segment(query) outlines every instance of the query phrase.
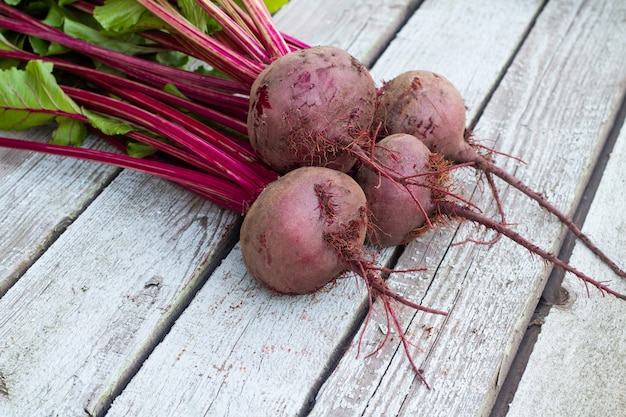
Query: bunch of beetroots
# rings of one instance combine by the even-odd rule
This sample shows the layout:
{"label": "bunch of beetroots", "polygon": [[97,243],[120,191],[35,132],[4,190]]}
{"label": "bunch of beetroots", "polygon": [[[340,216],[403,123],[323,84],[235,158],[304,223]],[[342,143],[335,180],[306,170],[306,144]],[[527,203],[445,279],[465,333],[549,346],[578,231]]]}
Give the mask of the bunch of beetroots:
{"label": "bunch of beetroots", "polygon": [[[381,297],[388,319],[396,327],[406,350],[407,343],[389,301],[393,299],[421,310],[427,310],[394,293],[380,275],[383,270],[372,261],[373,257],[365,247],[365,242],[384,247],[405,244],[444,218],[472,221],[509,238],[536,254],[574,274],[605,292],[624,297],[527,240],[506,225],[504,213],[491,175],[498,176],[528,195],[555,215],[621,276],[625,273],[581,233],[574,223],[537,193],[495,165],[474,146],[466,126],[465,104],[459,91],[443,76],[427,71],[411,71],[401,74],[378,89],[367,69],[346,51],[333,47],[322,46],[297,51],[276,60],[259,75],[251,88],[248,118],[248,130],[251,143],[258,155],[275,170],[285,174],[262,192],[244,219],[241,231],[241,244],[244,261],[250,273],[263,284],[282,293],[299,294],[313,292],[350,270],[364,278],[372,295]],[[451,191],[451,170],[461,166],[472,166],[486,174],[501,215],[499,222],[487,217],[468,201]],[[415,371],[419,371],[409,356]]]}
{"label": "bunch of beetroots", "polygon": [[[260,73],[251,88],[248,118],[248,129],[250,141],[257,154],[276,171],[286,174],[266,190],[267,194],[280,195],[276,189],[297,176],[303,179],[296,181],[297,198],[282,199],[260,196],[244,220],[241,236],[246,263],[255,277],[278,291],[292,293],[312,292],[341,274],[336,267],[330,268],[326,278],[316,277],[308,287],[306,283],[281,286],[279,276],[284,275],[284,281],[293,282],[312,255],[280,272],[273,268],[286,257],[278,243],[268,243],[266,229],[284,238],[291,251],[299,255],[299,245],[310,251],[309,233],[327,244],[336,240],[328,237],[339,224],[347,230],[352,228],[352,221],[361,224],[370,242],[385,247],[407,243],[441,216],[458,218],[473,207],[468,201],[450,191],[449,173],[455,167],[468,165],[503,178],[524,192],[528,187],[505,173],[477,151],[468,139],[464,102],[458,90],[444,77],[428,71],[409,71],[398,76],[378,89],[367,68],[348,53],[336,47],[320,46],[292,52],[276,60]],[[343,247],[334,249],[346,271],[352,260],[349,252],[362,257],[363,233],[352,233],[348,254]],[[471,219],[499,232],[506,224],[482,217],[477,210]],[[302,227],[283,234],[280,229],[293,223]],[[260,209],[271,213],[264,222],[258,222]],[[312,208],[296,206],[308,197]],[[536,201],[558,212],[540,196]],[[310,216],[317,217],[317,225],[309,224]],[[314,174],[302,175],[299,171],[310,171],[315,167]],[[266,262],[255,261],[258,253]],[[352,192],[344,191],[350,183]]]}

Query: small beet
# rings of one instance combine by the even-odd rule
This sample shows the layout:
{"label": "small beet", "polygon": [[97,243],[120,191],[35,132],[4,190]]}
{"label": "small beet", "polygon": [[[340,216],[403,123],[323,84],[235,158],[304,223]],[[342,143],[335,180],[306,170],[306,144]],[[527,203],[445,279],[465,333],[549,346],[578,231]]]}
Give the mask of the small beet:
{"label": "small beet", "polygon": [[[368,220],[365,196],[360,186],[349,175],[323,167],[300,167],[286,174],[265,188],[251,207],[243,222],[240,233],[241,251],[247,270],[260,283],[280,293],[303,294],[314,292],[349,271],[361,276],[366,283],[371,304],[376,296],[381,298],[390,325],[397,330],[411,365],[418,376],[428,385],[409,353],[410,344],[394,311],[391,300],[424,312],[447,315],[442,311],[422,306],[404,298],[388,287],[381,274],[394,272],[375,265],[372,254],[367,254],[363,247],[368,226]],[[390,326],[385,341],[392,334]]]}
{"label": "small beet", "polygon": [[441,75],[428,71],[415,70],[402,73],[383,86],[377,111],[376,122],[381,124],[379,133],[382,137],[396,133],[406,133],[419,137],[432,152],[439,153],[451,160],[459,163],[466,162],[475,158],[475,152],[471,145],[465,141],[464,133],[466,126],[466,110],[464,101],[460,93],[452,83]]}
{"label": "small beet", "polygon": [[[431,153],[422,141],[409,134],[395,134],[382,139],[375,147],[373,160],[388,171],[393,172],[400,182],[383,176],[381,173],[365,165],[361,166],[356,175],[356,179],[366,194],[372,227],[369,234],[369,240],[383,247],[396,246],[405,243],[414,237],[414,231],[423,227],[435,209],[432,188],[437,179],[430,175],[414,177],[415,172],[429,172],[431,160]],[[402,185],[403,178],[406,184]]]}
{"label": "small beet", "polygon": [[[438,162],[431,159],[438,156],[430,152],[426,146],[406,146],[409,140],[419,141],[419,138],[408,135],[391,135],[378,143],[374,153],[383,156],[385,162],[392,165],[390,171],[404,174],[404,178],[399,181],[385,181],[382,177],[378,183],[372,181],[362,182],[366,187],[364,191],[368,198],[372,195],[395,195],[394,199],[376,201],[376,207],[371,217],[375,223],[377,215],[382,216],[385,212],[409,213],[413,210],[418,214],[416,223],[410,223],[403,220],[396,224],[390,221],[383,221],[376,226],[382,236],[393,235],[399,239],[411,235],[415,230],[426,226],[429,219],[422,217],[426,207],[432,213],[431,224],[437,223],[439,218],[445,218],[471,221],[507,237],[531,252],[577,276],[586,283],[591,284],[604,293],[608,293],[625,300],[626,296],[613,290],[605,284],[588,276],[557,257],[532,243],[510,228],[483,215],[466,204],[460,204],[448,198],[454,194],[443,189],[447,183],[441,176],[446,170],[441,170]],[[417,178],[437,179],[430,184],[422,179],[417,189],[409,179]],[[362,170],[373,170],[368,166],[364,166],[359,170],[358,177],[369,175],[381,175],[374,169],[371,174],[367,174]],[[428,190],[433,194],[429,197],[425,195],[424,190]],[[418,156],[407,156],[411,152],[417,152]],[[398,205],[409,205],[403,209]],[[431,163],[423,163],[430,158]],[[404,193],[404,197],[398,195]],[[462,201],[458,196],[454,197]]]}

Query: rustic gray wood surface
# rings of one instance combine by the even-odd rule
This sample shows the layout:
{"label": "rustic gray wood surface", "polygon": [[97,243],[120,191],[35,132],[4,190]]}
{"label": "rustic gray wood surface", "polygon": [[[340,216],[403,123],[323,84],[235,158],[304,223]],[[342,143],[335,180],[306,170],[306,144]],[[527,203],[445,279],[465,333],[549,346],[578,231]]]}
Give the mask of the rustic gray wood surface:
{"label": "rustic gray wood surface", "polygon": [[[604,299],[596,292],[587,290],[580,281],[570,276],[565,276],[564,287],[569,294],[565,303],[554,308],[546,318],[540,335],[513,401],[508,415],[515,417],[527,416],[529,408],[541,410],[543,415],[580,416],[618,416],[626,414],[626,373],[624,369],[626,362],[626,317],[622,300],[608,297]],[[606,242],[607,252],[616,259],[623,259],[626,249],[626,219],[624,215],[625,201],[621,190],[626,189],[626,127],[622,127],[621,133],[614,148],[582,230],[599,241]],[[597,277],[604,277],[616,291],[626,292],[626,281],[618,279],[603,265],[597,263],[593,255],[586,247],[577,245],[573,252],[571,261],[577,264],[588,266],[588,271]]]}
{"label": "rustic gray wood surface", "polygon": [[[452,222],[406,247],[397,268],[427,267],[426,272],[392,275],[391,285],[415,301],[451,312],[447,318],[397,308],[410,340],[422,349],[411,352],[433,388],[429,392],[413,373],[395,336],[375,356],[364,358],[382,340],[385,321],[377,302],[368,327],[362,328],[367,307],[365,286],[351,275],[313,295],[297,297],[279,296],[259,287],[245,271],[237,241],[238,218],[162,180],[94,164],[0,149],[0,416],[28,416],[373,415],[488,415],[552,268],[504,239],[490,247],[472,244],[450,246],[469,237],[489,239],[490,235],[468,224]],[[402,1],[330,1],[292,0],[276,17],[281,29],[311,44],[331,44],[345,48],[371,67],[378,83],[408,69],[429,69],[445,75],[461,90],[468,107],[468,118],[482,144],[522,158],[528,165],[500,156],[496,160],[565,211],[573,214],[604,143],[619,114],[626,93],[626,4],[611,1],[551,0],[457,2],[452,0]],[[579,280],[568,277],[565,285],[576,297],[570,309],[551,312],[510,413],[522,416],[531,406],[535,415],[611,415],[626,407],[622,378],[605,383],[625,357],[626,307],[620,301],[603,299],[593,288],[588,299]],[[624,137],[622,133],[585,229],[620,262],[625,252],[623,200],[612,198],[612,191],[623,188]],[[521,194],[498,181],[509,220],[520,233],[556,253],[565,233],[558,222]],[[599,268],[596,260],[577,247],[571,263],[625,288],[616,276]],[[457,177],[483,206],[489,204],[489,191],[475,187],[474,172],[466,168]],[[579,362],[563,380],[554,385],[564,366],[556,356],[568,353]],[[588,394],[602,389],[599,399],[580,400],[583,386]],[[613,360],[600,360],[602,348]],[[45,131],[25,133],[45,138]],[[390,250],[379,257],[389,260]]]}
{"label": "rustic gray wood surface", "polygon": [[[0,297],[4,294],[47,247],[80,213],[84,208],[119,170],[113,167],[87,163],[71,159],[24,152],[0,149],[0,234]],[[49,136],[49,129],[43,128],[20,132],[11,132],[6,136],[45,139]]]}

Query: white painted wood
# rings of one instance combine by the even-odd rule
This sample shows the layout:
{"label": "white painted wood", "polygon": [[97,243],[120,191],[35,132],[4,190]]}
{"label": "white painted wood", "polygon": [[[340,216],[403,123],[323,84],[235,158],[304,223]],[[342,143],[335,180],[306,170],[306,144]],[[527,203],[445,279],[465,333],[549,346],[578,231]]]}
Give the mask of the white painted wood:
{"label": "white painted wood", "polygon": [[[398,415],[488,415],[547,277],[549,267],[505,239],[490,247],[467,244],[443,251],[450,240],[461,241],[468,235],[485,238],[468,224],[457,230],[451,226],[409,246],[399,262],[399,268],[417,265],[427,267],[434,278],[431,283],[429,274],[405,274],[389,281],[427,305],[450,311],[448,318],[414,313],[405,309],[398,309],[409,336],[424,352],[413,351],[413,355],[434,390],[428,391],[411,371],[397,338],[364,364],[355,359],[356,339],[323,387],[311,415],[361,416]],[[626,50],[626,29],[623,25],[624,5],[611,2],[553,1],[548,3],[480,120],[477,129],[477,137],[498,139],[497,148],[529,161],[527,167],[497,158],[502,163],[560,207],[569,212],[580,195],[593,163],[617,113],[625,91],[624,56],[619,51]],[[558,250],[563,233],[559,224],[518,193],[502,187],[502,197],[511,223],[518,223],[516,230],[550,250]],[[378,315],[364,334],[364,340],[382,340],[376,324],[382,320]],[[364,349],[371,351],[373,344]]]}
{"label": "white painted wood", "polygon": [[[0,297],[4,293],[46,248],[83,209],[118,170],[113,167],[71,159],[0,148]],[[45,127],[22,132],[2,132],[6,137],[43,138],[49,135],[49,129]],[[107,148],[100,143],[97,147],[102,149]]]}
{"label": "white painted wood", "polygon": [[212,269],[234,237],[234,226],[238,216],[230,214],[168,182],[126,170],[99,196],[0,300],[0,370],[4,394],[0,396],[0,414],[4,416],[47,415],[79,416],[100,413],[124,381],[131,375],[198,288],[207,269]]}
{"label": "white painted wood", "polygon": [[468,108],[468,124],[476,117],[476,113],[488,98],[488,92],[492,90],[507,67],[508,63],[531,26],[533,18],[540,11],[543,1],[539,0],[507,1],[482,1],[462,2],[451,0],[425,0],[371,69],[376,81],[387,81],[402,72],[418,69],[433,71],[445,76],[460,90]]}
{"label": "white painted wood", "polygon": [[[240,416],[252,413],[256,416],[296,415],[307,401],[310,392],[323,374],[329,357],[333,355],[338,338],[350,336],[350,317],[363,300],[364,288],[355,286],[355,279],[346,279],[314,295],[294,297],[275,294],[260,287],[246,272],[238,246],[214,274],[125,390],[115,401],[107,416],[147,415],[156,416]],[[148,393],[159,401],[145,401]]]}
{"label": "white painted wood", "polygon": [[[530,409],[535,415],[584,416],[623,416],[626,408],[626,312],[623,301],[610,297],[604,298],[596,291],[590,290],[588,294],[583,284],[570,276],[565,276],[564,286],[569,294],[569,300],[563,305],[553,308],[545,320],[526,369],[507,415],[513,417],[527,416]],[[623,195],[618,190],[626,189],[626,126],[624,126],[609,160],[600,185],[584,224],[583,230],[605,246],[612,258],[623,261],[626,250],[626,221]],[[618,278],[603,265],[598,264],[593,254],[584,246],[576,245],[572,255],[572,262],[587,266],[590,273],[610,282],[612,288],[626,295],[626,280]]]}
{"label": "white painted wood", "polygon": [[[241,264],[240,254],[237,250],[232,252],[204,287],[123,393],[114,402],[108,416],[141,415],[172,416],[199,415],[240,415],[253,409],[259,415],[295,415],[307,409],[309,396],[324,377],[327,367],[332,366],[335,356],[342,354],[342,341],[351,334],[353,322],[361,319],[359,307],[364,304],[365,288],[355,286],[355,280],[344,280],[332,288],[314,296],[298,297],[273,297],[250,282]],[[507,34],[499,33],[509,44],[508,48],[501,47],[499,59],[492,54],[488,66],[492,69],[485,74],[495,74],[506,62],[527,26],[520,23],[515,26],[509,25]],[[476,42],[481,32],[492,33],[492,21],[486,20],[472,25],[476,38],[469,39],[460,32],[451,44],[459,48],[476,48],[477,56],[493,50],[491,46]],[[360,372],[367,373],[371,364],[361,356],[353,362]],[[436,256],[441,256],[449,241],[433,242],[431,249]],[[379,338],[378,334],[365,336],[363,349],[366,353]],[[347,387],[357,388],[363,385],[364,377],[341,381]],[[219,287],[223,281],[233,282],[232,294],[221,294]],[[535,3],[526,3],[527,24],[533,17],[537,7]],[[485,68],[485,61],[476,59],[473,66],[476,74]],[[152,392],[159,402],[145,402],[146,392]],[[439,13],[447,19],[448,3],[443,2]],[[484,85],[489,85],[494,80],[484,80]],[[342,387],[332,387],[333,391],[340,391]],[[356,357],[355,352],[349,352],[350,358]],[[464,15],[468,10],[456,9]],[[512,13],[519,13],[520,9],[513,9]],[[303,356],[293,352],[307,352]],[[336,415],[334,410],[326,415]]]}
{"label": "white painted wood", "polygon": [[354,1],[332,0],[291,0],[276,14],[276,20],[283,32],[295,36],[313,46],[318,45],[330,45],[340,47],[349,51],[354,56],[369,67],[396,33],[401,24],[419,4],[421,0],[364,0]]}

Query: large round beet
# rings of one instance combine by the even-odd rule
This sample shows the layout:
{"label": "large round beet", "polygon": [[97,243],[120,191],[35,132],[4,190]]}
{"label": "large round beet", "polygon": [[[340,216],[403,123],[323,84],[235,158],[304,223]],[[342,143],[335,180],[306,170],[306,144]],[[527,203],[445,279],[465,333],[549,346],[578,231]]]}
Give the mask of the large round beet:
{"label": "large round beet", "polygon": [[240,233],[241,247],[244,263],[253,277],[263,284],[281,293],[296,294],[310,293],[322,287],[350,268],[349,263],[360,256],[366,233],[367,221],[365,195],[357,183],[350,176],[335,170],[319,167],[303,167],[290,172],[269,185],[259,196],[245,216]]}
{"label": "large round beet", "polygon": [[284,173],[301,166],[325,166],[345,172],[354,165],[355,159],[346,149],[353,144],[360,146],[366,145],[375,112],[377,91],[373,79],[365,66],[342,49],[329,46],[320,46],[293,52],[278,59],[268,66],[258,77],[251,88],[248,121],[248,131],[251,144],[262,159],[278,172]]}

